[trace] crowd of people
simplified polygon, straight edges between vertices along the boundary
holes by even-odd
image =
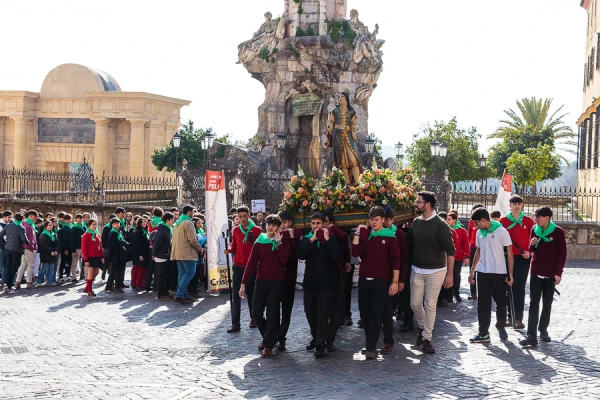
[[[400,332],[417,331],[416,345],[430,355],[436,351],[432,343],[437,309],[463,300],[460,293],[462,266],[469,268],[470,300],[477,301],[478,333],[471,339],[472,343],[489,342],[493,301],[496,305],[496,327],[501,341],[508,338],[506,327],[524,329],[525,290],[528,277],[530,281],[530,303],[526,338],[519,342],[524,346],[536,346],[539,340],[551,341],[548,331],[555,286],[560,284],[567,254],[564,231],[552,221],[552,210],[546,206],[536,208],[533,219],[523,213],[523,199],[516,195],[510,198],[510,212],[503,217],[498,211],[489,212],[480,204],[474,205],[467,229],[461,223],[456,210],[436,212],[436,198],[433,192],[420,192],[415,203],[416,219],[400,226],[394,225],[394,211],[389,207],[374,206],[368,213],[369,224],[350,229],[337,226],[332,212],[317,212],[312,215],[310,229],[294,228],[292,215],[285,211],[275,214],[260,212],[253,216],[247,206],[232,209],[229,216],[231,244],[224,252],[232,257],[232,322],[228,334],[241,331],[241,301],[247,299],[251,328],[258,328],[262,339],[257,347],[264,358],[272,357],[274,349],[285,351],[296,291],[299,259],[304,261],[305,269],[302,281],[304,311],[312,339],[305,347],[319,358],[336,351],[335,342],[339,327],[353,325],[351,305],[354,272],[358,266],[358,324],[365,332],[364,356],[369,359],[392,353],[394,320],[402,321]],[[84,293],[94,298],[93,283],[101,271],[106,293],[121,293],[130,286],[124,283],[126,267],[131,262],[131,289],[155,291],[157,301],[176,301],[186,305],[197,300],[199,279],[206,279],[204,215],[187,204],[181,211],[175,207],[167,211],[157,207],[147,214],[135,216],[119,207],[102,228],[90,214],[47,213],[42,216],[36,210],[5,211],[0,226],[0,266],[4,293],[9,294],[20,289],[25,276],[26,289],[85,281]],[[379,352],[376,347],[383,330],[383,346]]]

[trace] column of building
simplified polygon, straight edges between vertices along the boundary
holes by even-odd
[[[127,119],[131,125],[130,145],[129,162],[129,176],[134,177],[139,177],[144,176],[147,169],[147,165],[149,161],[145,151],[147,148],[146,143],[145,126],[148,121],[147,120],[133,119]]]
[[[113,167],[112,158],[115,153],[110,151],[114,143],[110,144],[108,132],[109,119],[101,118],[94,120],[96,126],[95,129],[95,135],[94,158],[92,164],[93,170],[95,175],[99,176],[103,174],[109,175],[113,175]]]

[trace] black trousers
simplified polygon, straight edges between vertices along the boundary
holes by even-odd
[[[157,297],[164,297],[169,296],[168,287],[168,279],[169,273],[170,261],[163,262],[154,262],[155,274],[155,280],[157,295]]]
[[[368,280],[364,278],[359,279],[358,295],[359,311],[366,337],[366,351],[375,351],[382,327],[384,307],[389,288],[389,281],[385,280]]]
[[[5,266],[3,276],[3,283],[9,287],[13,286],[15,278],[21,263],[21,259],[23,254],[19,252],[9,251],[5,251],[6,256],[5,261]]]
[[[109,276],[104,290],[120,289],[123,285],[123,275],[125,268],[125,264],[119,264],[111,261],[111,266]]]
[[[477,273],[476,271],[474,277],[475,283],[470,285],[470,291],[472,296],[477,296]],[[470,261],[469,266],[472,266],[473,264],[475,253],[477,249],[475,248],[470,248]]]
[[[351,305],[351,299],[353,287],[353,278],[355,270],[355,266],[356,265],[352,264],[350,272],[343,272],[341,277],[342,297],[342,317],[348,318],[352,318]]]
[[[530,259],[526,259],[518,255],[514,255],[514,267],[513,274],[514,282],[512,287],[514,299],[515,319],[518,320],[523,320],[525,297],[525,289],[530,267]],[[507,304],[509,305],[508,310],[508,316],[511,317],[511,312],[512,308],[510,304],[510,296],[508,296]]]
[[[505,329],[506,317],[506,293],[508,287],[505,282],[506,278],[506,274],[498,274],[477,272],[478,298],[478,312],[479,334],[483,336],[489,334],[489,329],[491,321],[492,298],[496,304],[496,328],[500,330]]]
[[[241,287],[242,278],[245,270],[244,267],[234,265],[232,268],[233,272],[232,283],[233,292],[232,319],[232,325],[240,325],[241,309],[241,300],[239,296],[239,291]],[[254,319],[253,314],[253,297],[255,290],[255,286],[256,272],[245,287],[245,295],[247,299],[250,317],[252,319]]]
[[[342,320],[342,316],[341,312],[342,308],[342,299],[343,297],[342,292],[341,279],[338,279],[337,286],[334,293],[333,305],[331,310],[330,319],[330,326],[329,333],[327,337],[327,343],[334,343]]]
[[[260,280],[255,283],[253,302],[253,315],[254,319],[263,339],[263,343],[266,348],[273,348],[277,341],[278,330],[280,314],[280,304],[284,283],[283,281],[272,281]]]
[[[544,333],[546,333],[550,322],[552,304],[555,286],[555,282],[553,278],[548,279],[544,279],[532,274],[530,280],[530,303],[528,321],[528,328],[527,332],[528,336],[537,337],[537,331]],[[542,311],[540,316],[539,308],[540,298],[542,301]]]
[[[310,290],[304,289],[304,308],[307,320],[308,320],[313,340],[318,349],[322,349],[326,344],[331,334],[331,326],[333,323],[331,316],[334,310],[335,304],[336,290]]]
[[[397,300],[399,297],[399,293],[393,296],[387,295],[385,301],[383,313],[383,328],[384,344],[394,344],[393,333],[393,327],[394,323],[393,318],[393,312],[397,304]]]
[[[178,274],[177,261],[170,260],[169,262],[168,271],[168,279],[167,277],[168,289],[170,291],[175,292],[177,291],[178,281]]]
[[[453,273],[453,281],[454,283],[452,287],[448,288],[442,287],[440,290],[440,294],[437,301],[440,301],[445,298],[449,303],[452,303],[455,295],[457,296],[459,295],[460,285],[461,278],[460,277],[462,267],[464,260],[455,260],[454,264]]]
[[[410,283],[410,279],[412,271],[412,266],[411,268],[410,263],[407,270],[407,276],[406,278],[404,290],[400,293],[399,298],[398,311],[399,315],[402,315],[403,324],[408,325],[413,324],[414,312],[410,304],[411,292]]]
[[[146,273],[145,285],[144,289],[149,292],[153,287],[155,291],[156,289],[156,283],[155,281],[153,286],[153,278],[156,279],[155,274],[155,261],[151,259],[148,267]]]
[[[285,283],[283,289],[281,301],[281,322],[278,331],[278,340],[280,344],[285,344],[286,340],[286,336],[291,322],[291,317],[295,298],[296,284]]]
[[[65,255],[63,250],[63,252],[61,252],[59,272],[59,278],[63,278],[63,274],[68,278],[70,275],[70,268],[72,260],[72,254],[69,250],[67,255]]]

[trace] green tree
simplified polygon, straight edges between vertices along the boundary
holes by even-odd
[[[407,150],[407,158],[413,169],[419,173],[424,166],[430,175],[436,167],[436,162],[431,154],[430,147],[430,142],[436,140],[447,145],[448,150],[444,166],[449,172],[449,180],[455,182],[467,180],[479,180],[481,176],[481,171],[478,165],[480,154],[478,148],[478,140],[479,136],[475,127],[471,127],[467,130],[459,128],[456,117],[454,117],[447,123],[440,121],[435,121],[433,125],[424,126],[419,133],[413,135],[414,140]],[[489,175],[486,170],[485,175]]]
[[[554,174],[560,176],[560,160],[558,156],[553,153],[552,148],[548,145],[544,144],[533,148],[526,149],[524,154],[515,151],[506,161],[507,168],[507,172],[511,174],[517,188],[520,188],[519,192],[523,193],[526,186],[535,186],[537,182],[547,179],[548,171],[554,171]]]
[[[564,156],[557,152],[556,145],[561,152],[572,154],[576,154],[576,140],[577,135],[573,132],[572,128],[564,123],[563,119],[567,114],[559,115],[564,106],[560,106],[557,110],[551,113],[551,107],[553,99],[539,99],[535,97],[531,97],[516,101],[519,112],[514,111],[513,109],[503,110],[508,118],[500,120],[501,125],[487,138],[502,139],[506,140],[508,138],[512,140],[518,139],[518,136],[525,133],[534,137],[537,142],[535,146],[539,145],[539,143],[547,143],[551,145],[553,154],[558,156],[568,165],[570,165],[569,161]],[[524,148],[535,147],[533,146],[528,146]],[[522,155],[524,151],[519,151]]]
[[[205,152],[202,148],[202,141],[205,135],[210,129],[201,129],[195,128],[193,121],[190,120],[180,128],[179,133],[181,140],[179,151],[179,162],[178,166],[181,167],[182,160],[187,160],[189,168],[198,168],[203,165]],[[170,172],[175,172],[176,154],[172,139],[168,146],[155,151],[151,158],[154,166],[159,170],[165,169]],[[216,141],[222,142],[223,140],[228,141],[228,136],[215,138]]]

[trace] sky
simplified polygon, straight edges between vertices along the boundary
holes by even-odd
[[[468,0],[430,0],[426,1],[390,0],[348,0],[348,9],[358,9],[361,21],[373,29],[376,22],[380,27],[378,38],[387,40],[383,50],[384,70],[369,103],[369,127],[388,147],[399,141],[407,145],[412,141],[412,135],[428,122],[447,120],[456,115],[460,127],[475,126],[481,135],[480,149],[485,152],[494,141],[485,139],[497,127],[505,108],[514,108],[516,99],[532,96],[553,98],[555,106],[564,105],[565,121],[573,127],[582,110],[582,76],[585,54],[586,13],[577,0],[510,0],[494,1]],[[182,122],[192,119],[198,127],[211,127],[219,135],[230,134],[234,140],[247,141],[258,129],[257,109],[264,99],[265,89],[237,62],[237,45],[250,38],[260,26],[267,10],[278,16],[284,11],[284,0],[168,0],[105,0],[101,2],[62,0],[0,1],[0,13],[4,38],[0,54],[0,90],[26,90],[38,92],[47,73],[60,64],[77,63],[110,73],[119,83],[123,91],[141,91],[189,100],[193,103],[182,109]]]

